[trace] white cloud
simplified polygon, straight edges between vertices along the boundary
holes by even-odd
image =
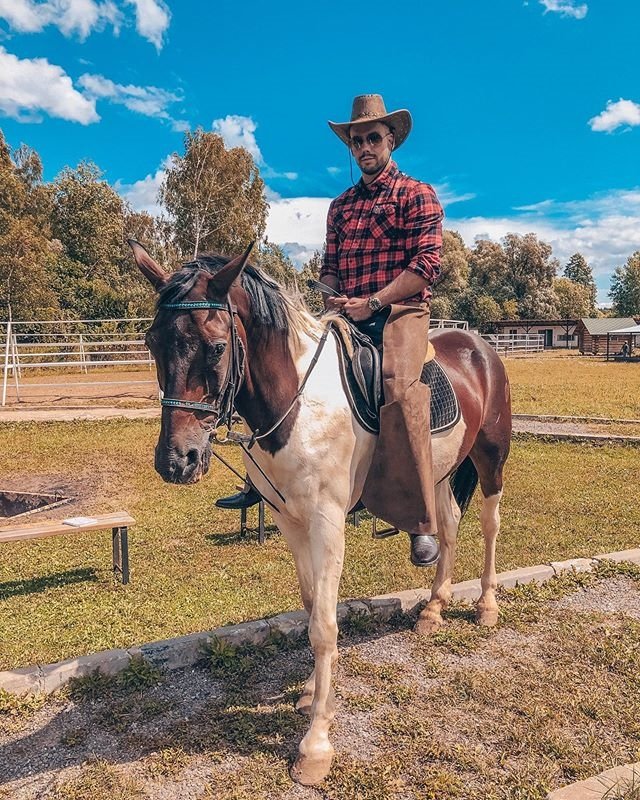
[[[239,115],[227,115],[226,117],[213,120],[212,125],[212,130],[221,136],[227,148],[244,147],[252,156],[257,164],[264,163],[261,152],[256,140],[255,133],[257,126],[253,118]]]
[[[328,168],[327,166],[327,171],[330,175],[335,176],[336,176],[342,172],[342,168],[334,166],[329,166]]]
[[[622,98],[616,102],[609,100],[605,109],[598,115],[589,120],[589,125],[593,131],[602,132],[611,132],[621,126],[636,126],[640,125],[640,104]]]
[[[39,32],[49,25],[54,25],[66,36],[77,34],[82,41],[94,30],[103,28],[107,24],[111,24],[117,34],[121,21],[121,13],[112,0],[101,2],[94,0],[48,0],[38,3],[33,0],[0,0],[0,18],[5,20],[12,28],[22,33],[30,33]]]
[[[559,13],[562,16],[571,17],[577,19],[583,19],[588,14],[588,5],[585,3],[576,4],[575,0],[538,0],[545,8],[545,14],[549,12]]]
[[[21,121],[40,121],[43,112],[50,116],[84,124],[96,123],[100,118],[95,107],[95,100],[85,96],[75,89],[71,79],[62,68],[42,58],[30,59],[20,59],[0,46],[0,112]]]
[[[157,216],[163,211],[158,202],[158,193],[166,175],[166,170],[167,162],[171,159],[167,158],[154,174],[148,174],[145,178],[130,184],[125,184],[120,181],[115,182],[114,188],[132,207],[136,211],[144,211]]]
[[[277,244],[290,243],[296,243],[312,250],[322,246],[325,238],[327,212],[332,198],[324,197],[297,197],[270,201],[270,209],[267,223],[266,234],[269,240]]]
[[[434,184],[434,188],[443,207],[445,208],[456,203],[464,202],[475,198],[477,196],[473,193],[458,194],[447,182],[440,184]]]
[[[162,47],[164,34],[169,26],[171,15],[169,8],[163,0],[126,0],[129,4],[135,6],[136,14],[136,29],[141,36],[154,44],[158,52]]]
[[[132,85],[120,85],[100,75],[83,74],[79,79],[78,83],[85,91],[86,96],[92,100],[105,99],[114,104],[123,105],[131,111],[147,116],[171,121],[181,126],[184,121],[174,121],[168,112],[166,107],[183,99],[179,96],[160,88],[151,86],[143,87]]]

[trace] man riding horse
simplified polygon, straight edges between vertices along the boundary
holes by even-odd
[[[361,95],[354,99],[349,123],[328,122],[332,130],[349,147],[362,173],[360,181],[333,201],[328,212],[326,250],[320,279],[342,296],[326,298],[327,311],[341,311],[379,346],[383,345],[384,405],[381,410],[380,433],[363,494],[363,502],[371,512],[401,526],[410,534],[412,563],[417,566],[430,566],[438,561],[439,549],[436,538],[436,516],[429,419],[430,388],[419,381],[427,352],[431,287],[440,272],[443,211],[432,187],[400,173],[390,154],[405,141],[412,127],[412,117],[407,109],[387,113],[381,95]],[[250,485],[244,492],[217,501],[220,507],[241,508],[256,504],[261,497]]]

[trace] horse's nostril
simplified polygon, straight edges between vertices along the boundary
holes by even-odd
[[[189,450],[187,457],[187,461],[188,465],[196,465],[199,461],[199,452],[196,448]]]

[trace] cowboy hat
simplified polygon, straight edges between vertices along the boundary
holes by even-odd
[[[399,148],[406,139],[412,129],[412,118],[409,110],[403,109],[387,113],[382,96],[377,94],[367,94],[354,97],[350,122],[340,123],[328,121],[329,126],[344,143],[350,146],[350,129],[352,125],[361,123],[382,122],[392,129],[394,133],[394,150]]]

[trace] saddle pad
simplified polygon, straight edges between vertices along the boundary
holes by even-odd
[[[371,353],[367,352],[367,359],[358,363],[358,373],[364,373],[364,380],[368,385],[367,398],[362,392],[362,375],[356,378],[352,361],[347,352],[343,333],[332,329],[337,345],[342,385],[354,415],[364,429],[376,435],[379,431],[379,410],[383,395],[379,365],[372,371],[369,359]],[[457,423],[460,418],[460,407],[452,385],[445,371],[436,359],[431,359],[423,367],[421,378],[422,382],[430,386],[431,391],[430,414],[430,425],[432,433],[444,431]],[[370,382],[374,375],[377,382],[377,391],[373,392]],[[379,402],[373,403],[371,399],[375,395]]]
[[[452,385],[448,376],[436,358],[423,365],[421,381],[431,387],[430,417],[430,425],[432,433],[445,430],[456,424],[460,417],[460,407]]]

